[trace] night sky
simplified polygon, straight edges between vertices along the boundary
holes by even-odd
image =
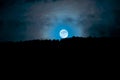
[[[46,39],[60,39],[59,32],[61,29],[65,29],[68,30],[69,34],[68,38],[69,37],[74,37],[72,36],[83,37],[120,37],[120,0],[0,0],[0,41],[15,41],[26,40],[41,39],[45,40]]]

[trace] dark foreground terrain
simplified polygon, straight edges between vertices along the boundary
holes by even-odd
[[[48,61],[52,59],[54,61],[59,60],[61,61],[62,59],[64,63],[64,60],[81,61],[81,62],[96,61],[97,64],[99,60],[100,61],[101,61],[105,63],[105,64],[112,61],[118,62],[120,51],[120,38],[84,38],[74,37],[72,38],[65,39],[59,40],[38,40],[15,42],[4,42],[0,43],[0,55],[2,59],[3,57],[3,61],[6,60],[8,61],[12,59],[13,61],[20,60],[31,60],[40,63],[37,61],[43,61],[43,62],[47,60]]]
[[[80,38],[72,37],[74,38],[65,39],[58,41],[60,40],[38,40],[19,42],[8,42],[0,43],[0,56],[2,59],[3,64],[4,62],[5,67],[9,67],[12,63],[14,65],[18,64],[18,66],[23,65],[29,64],[31,65],[25,68],[30,70],[27,71],[31,71],[29,68],[30,66],[35,67],[34,69],[36,69],[36,65],[38,70],[40,68],[41,70],[45,68],[45,70],[49,69],[52,70],[51,68],[50,66],[53,65],[51,66],[56,65],[52,68],[54,68],[57,66],[62,67],[68,70],[69,73],[71,70],[72,69],[77,69],[74,71],[78,71],[80,69],[79,73],[82,70],[86,73],[84,70],[91,70],[90,73],[94,71],[92,70],[98,70],[98,74],[100,70],[106,76],[107,73],[104,73],[104,71],[111,72],[111,68],[112,69],[115,71],[118,71],[113,69],[116,69],[118,63],[119,66],[120,43],[120,39],[118,38]],[[61,71],[61,68],[56,69]],[[65,65],[69,65],[66,68],[65,67]],[[43,66],[43,68],[42,68],[39,67]],[[70,66],[71,68],[70,70],[69,68]],[[19,68],[18,68],[18,69],[22,70]],[[12,70],[11,67],[10,69]],[[37,66],[39,65],[41,66]],[[51,70],[50,72],[52,72]],[[63,66],[60,66],[61,65]],[[114,68],[113,67],[114,65]],[[95,73],[96,75],[96,72]]]
[[[100,50],[104,49],[104,50],[119,49],[120,47],[120,38],[86,38],[72,37],[74,38],[70,38],[59,40],[33,40],[29,41],[13,42],[1,42],[0,45],[0,49],[7,49],[5,50],[12,49],[10,50],[14,49],[12,50],[19,49],[31,49],[35,50],[34,49],[38,50],[51,49],[63,49],[67,50],[67,49],[71,50],[69,49],[84,50],[91,50],[100,49],[98,50],[102,49]]]

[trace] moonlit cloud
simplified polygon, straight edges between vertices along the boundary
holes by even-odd
[[[59,30],[63,28],[67,28],[70,34],[69,38],[70,37],[75,36],[83,37],[87,37],[91,36],[96,37],[109,37],[120,36],[120,31],[119,33],[120,27],[120,19],[119,15],[120,11],[119,4],[119,0],[1,0],[0,3],[0,41],[12,40],[13,41],[23,40],[40,39],[59,39]]]
[[[37,3],[32,6],[31,7],[28,13],[29,16],[28,17],[29,20],[34,23],[32,26],[39,26],[43,27],[41,31],[42,36],[40,37],[45,38],[53,38],[48,36],[50,35],[45,32],[49,32],[50,29],[58,25],[64,24],[69,25],[73,27],[74,30],[74,27],[77,31],[77,34],[73,36],[87,37],[86,36],[88,35],[86,31],[86,34],[85,31],[86,27],[90,27],[92,24],[94,20],[93,19],[89,19],[90,16],[95,16],[93,15],[97,16],[97,12],[95,7],[95,3],[93,1],[87,0],[72,0],[66,1],[68,0],[64,0],[60,1],[52,3],[47,3],[43,4],[40,2],[41,3]]]

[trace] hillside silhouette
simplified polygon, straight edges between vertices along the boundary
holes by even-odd
[[[33,40],[27,41],[11,42],[1,42],[0,44],[0,48],[3,49],[48,49],[46,48],[50,49],[48,48],[53,49],[67,49],[71,48],[76,49],[109,49],[120,48],[120,38],[90,38],[92,37],[87,38],[75,37],[71,37],[73,38],[68,38],[60,40]]]
[[[115,70],[117,65],[116,64],[120,65],[119,64],[119,51],[117,55],[117,53],[120,49],[120,39],[118,38],[86,38],[72,37],[74,38],[70,38],[59,40],[36,40],[16,42],[8,42],[0,43],[0,54],[2,58],[1,61],[1,62],[5,63],[2,66],[4,65],[4,67],[7,71],[7,69],[18,71],[19,70],[23,72],[26,71],[27,68],[30,73],[32,68],[33,69],[37,71],[40,70],[54,70],[54,69],[59,71],[59,70],[64,72],[67,68],[68,69],[68,73],[72,69],[76,71],[81,70],[86,73],[86,71],[91,72],[94,70],[99,72],[100,71],[106,74],[106,71],[111,72],[111,69]],[[59,66],[60,68],[57,67]],[[111,52],[112,51],[114,52]]]

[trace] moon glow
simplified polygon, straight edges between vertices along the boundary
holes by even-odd
[[[62,29],[61,31],[60,29],[59,36],[62,38],[67,38],[68,36],[68,31],[66,29]]]

